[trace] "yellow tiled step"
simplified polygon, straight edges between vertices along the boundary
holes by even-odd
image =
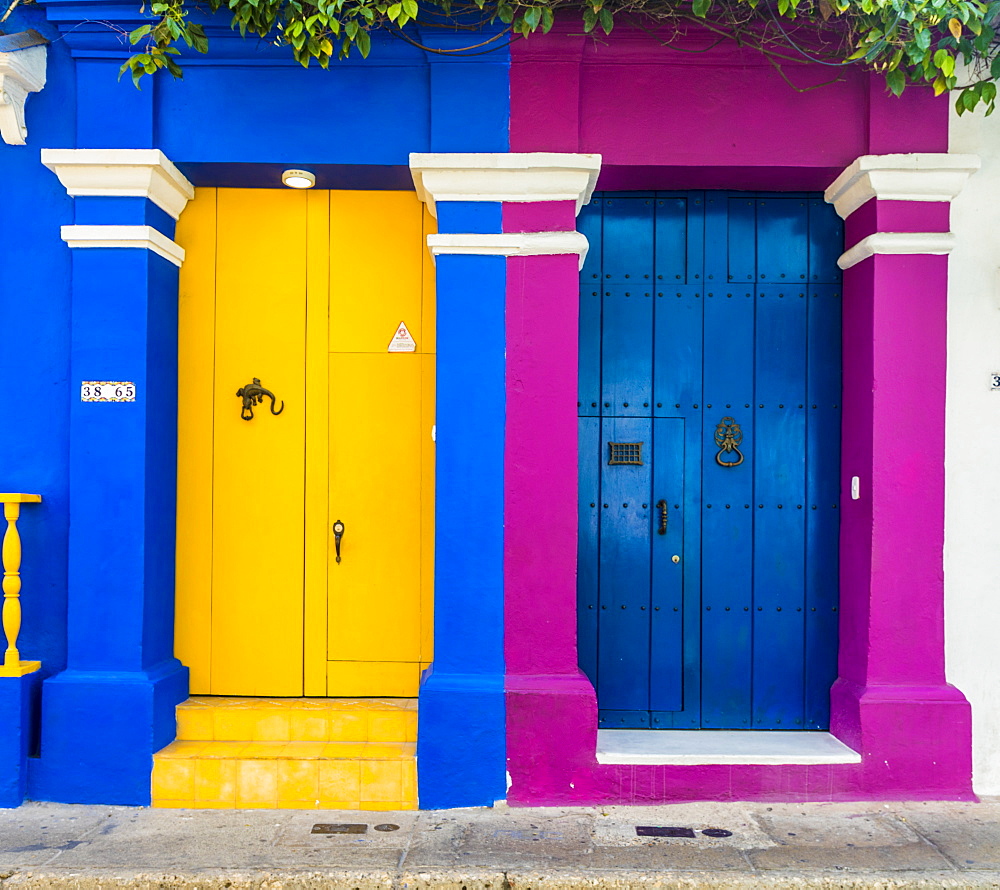
[[[194,696],[177,707],[178,739],[186,741],[331,742],[415,742],[417,730],[417,699],[346,699],[300,698],[282,699]]]
[[[179,808],[258,808],[395,810],[417,808],[415,743],[409,743],[300,742],[176,741],[155,755],[152,782],[152,806]]]

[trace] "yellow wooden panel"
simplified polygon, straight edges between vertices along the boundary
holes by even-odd
[[[303,691],[303,583],[305,423],[305,324],[306,270],[302,249],[306,241],[306,194],[282,190],[218,190],[218,260],[217,271],[214,472],[212,651],[212,694],[301,695]],[[257,406],[255,420],[242,421],[236,391],[256,377],[285,404],[281,416],[271,416],[268,403]]]
[[[198,189],[178,224],[175,240],[186,249],[187,258],[180,272],[178,313],[179,359],[177,389],[178,433],[178,451],[175,653],[190,669],[191,692],[210,691],[212,564],[212,477],[216,243],[216,189]]]
[[[331,264],[333,280],[330,308],[330,352],[385,352],[400,321],[405,322],[420,351],[424,350],[421,299],[422,264],[425,251],[422,224],[422,206],[413,192],[367,191],[339,191],[331,193]]]
[[[426,205],[422,205],[422,235],[421,239],[422,253],[423,300],[422,307],[423,317],[422,326],[423,342],[418,341],[418,351],[426,353],[436,353],[436,304],[435,291],[436,277],[434,261],[427,246],[427,235],[437,233],[437,221],[427,209]]]
[[[432,431],[436,422],[435,407],[436,386],[435,388],[436,356],[420,355],[422,399],[420,432],[421,450],[421,631],[420,653],[422,662],[430,662],[433,658],[433,632],[435,496],[435,443],[432,437]]]
[[[420,661],[421,537],[421,437],[427,434],[421,422],[421,355],[383,354],[334,354],[330,356],[330,517],[345,522],[341,564],[333,562],[333,535],[330,539],[330,598],[328,622],[328,659],[332,661]],[[329,695],[347,694],[330,689]]]
[[[418,696],[421,666],[419,663],[397,662],[382,662],[364,661],[360,662],[340,661],[330,661],[328,665],[328,684],[332,695],[344,696],[370,697],[374,696],[413,697]]]
[[[330,274],[329,249],[330,192],[308,192],[307,197],[307,258],[306,384],[309,409],[306,428],[305,506],[305,695],[326,696],[326,639],[328,580],[327,553],[330,534],[328,483],[328,351]]]

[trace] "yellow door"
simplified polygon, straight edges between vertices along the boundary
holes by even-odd
[[[178,239],[188,252],[180,287],[180,333],[176,654],[191,668],[193,693],[284,696],[415,696],[421,668],[431,660],[433,520],[433,298],[425,242],[428,221],[413,193],[200,189],[178,226]],[[245,421],[236,391],[256,378],[276,397],[275,415],[267,397]],[[344,523],[339,564],[331,526],[336,519]],[[389,351],[401,322],[410,335],[395,339],[413,351]]]

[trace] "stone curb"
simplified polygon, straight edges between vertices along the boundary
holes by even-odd
[[[88,869],[86,873],[60,871],[0,873],[1,890],[157,890],[339,890],[629,890],[636,887],[645,890],[742,890],[887,890],[979,890],[985,888],[1000,890],[1000,872],[964,872],[960,875],[922,872],[874,872],[850,875],[824,873],[811,875],[748,875],[717,873],[658,874],[617,870],[613,873],[589,871],[567,871],[558,873],[469,871],[423,871],[394,875],[383,872],[354,872],[331,870],[305,872],[249,872],[227,871],[196,873],[104,871]]]

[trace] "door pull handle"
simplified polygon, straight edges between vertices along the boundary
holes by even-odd
[[[345,528],[344,523],[338,519],[334,523],[332,527],[335,539],[336,562],[341,564],[341,543]]]
[[[657,502],[656,507],[660,511],[659,520],[658,534],[663,535],[667,534],[668,516],[668,505],[666,500],[662,499]]]

